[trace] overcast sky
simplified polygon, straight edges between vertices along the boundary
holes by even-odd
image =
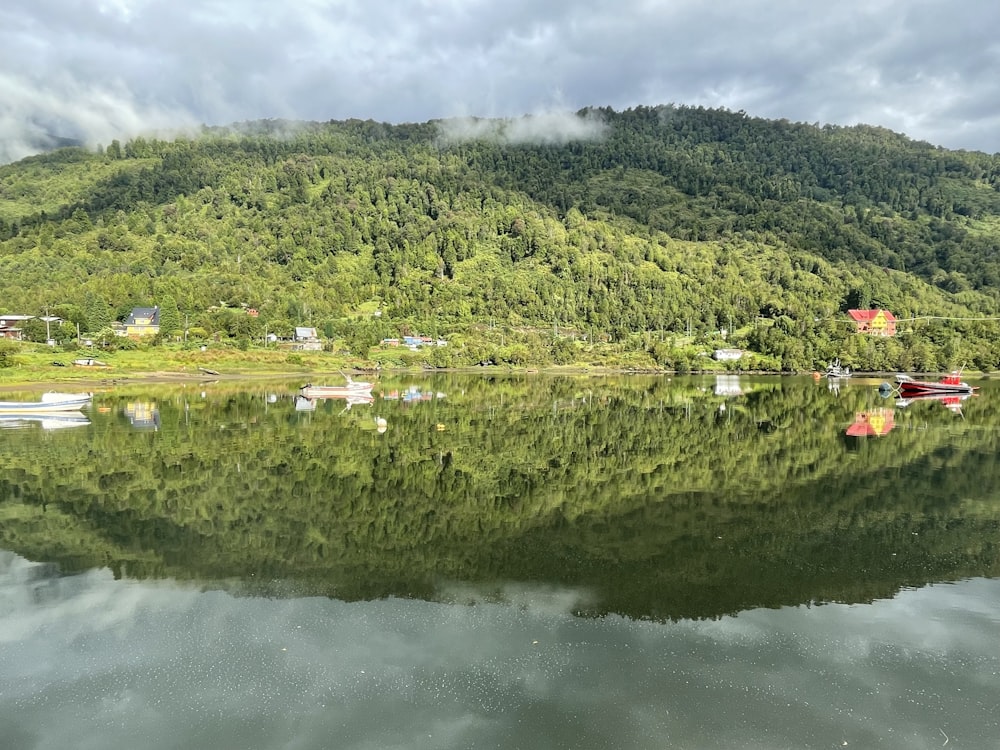
[[[322,120],[356,118],[402,123],[460,116],[509,117],[598,106],[626,107],[669,103],[724,107],[763,117],[848,125],[862,122],[886,127],[945,147],[1000,152],[1000,2],[993,0],[535,0],[53,0],[4,0],[0,8],[0,162],[30,154],[33,128],[99,143],[155,130],[263,118]]]

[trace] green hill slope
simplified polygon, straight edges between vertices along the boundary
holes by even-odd
[[[0,168],[0,311],[37,313],[46,307],[92,332],[136,306],[160,304],[201,334],[246,341],[308,323],[360,353],[383,337],[410,331],[453,337],[463,345],[435,354],[430,363],[606,361],[664,367],[690,367],[696,350],[727,344],[757,351],[756,367],[811,369],[836,355],[865,369],[933,369],[967,364],[994,370],[1000,361],[995,317],[1000,310],[1000,156],[943,150],[874,127],[837,128],[755,119],[742,113],[671,106],[617,112],[606,109],[579,112],[571,138],[548,123],[436,122],[396,126],[360,121],[313,123],[269,121],[212,129],[170,142],[140,138],[93,153],[69,148]],[[901,320],[901,335],[890,341],[860,339],[851,333],[847,308],[890,308]],[[260,310],[258,319],[240,313],[244,306]]]

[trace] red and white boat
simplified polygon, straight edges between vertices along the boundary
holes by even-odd
[[[968,395],[974,393],[976,388],[961,380],[961,373],[953,372],[935,381],[919,380],[904,374],[898,374],[896,378],[897,386],[903,398],[932,395]]]

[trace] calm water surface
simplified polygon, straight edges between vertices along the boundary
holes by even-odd
[[[836,390],[803,378],[382,377],[370,403],[296,401],[296,383],[115,386],[98,394],[80,421],[0,421],[0,747],[34,748],[1000,748],[1000,465],[1000,388],[985,380],[978,396],[957,404],[883,400],[874,381],[854,381]]]

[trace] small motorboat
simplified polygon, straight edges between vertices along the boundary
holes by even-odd
[[[851,372],[850,367],[841,365],[839,357],[829,364],[825,375],[827,378],[838,379],[844,378],[842,379],[850,378],[852,373]]]
[[[365,384],[365,387],[358,387],[357,385],[337,386],[318,386],[307,384],[300,389],[300,395],[308,399],[344,399],[354,397],[371,397],[371,384]]]
[[[976,388],[961,380],[961,374],[957,371],[944,376],[937,381],[918,380],[909,375],[901,374],[896,375],[896,384],[902,398],[940,394],[947,394],[966,395],[974,393]]]
[[[88,393],[61,393],[52,391],[43,394],[38,401],[0,401],[0,413],[7,414],[38,414],[68,412],[77,411],[91,403],[92,395]]]
[[[339,398],[344,399],[354,396],[365,396],[370,397],[373,383],[365,381],[356,381],[346,374],[341,373],[347,382],[343,385],[330,386],[306,384],[300,388],[300,395],[308,399],[329,398],[335,399]]]

